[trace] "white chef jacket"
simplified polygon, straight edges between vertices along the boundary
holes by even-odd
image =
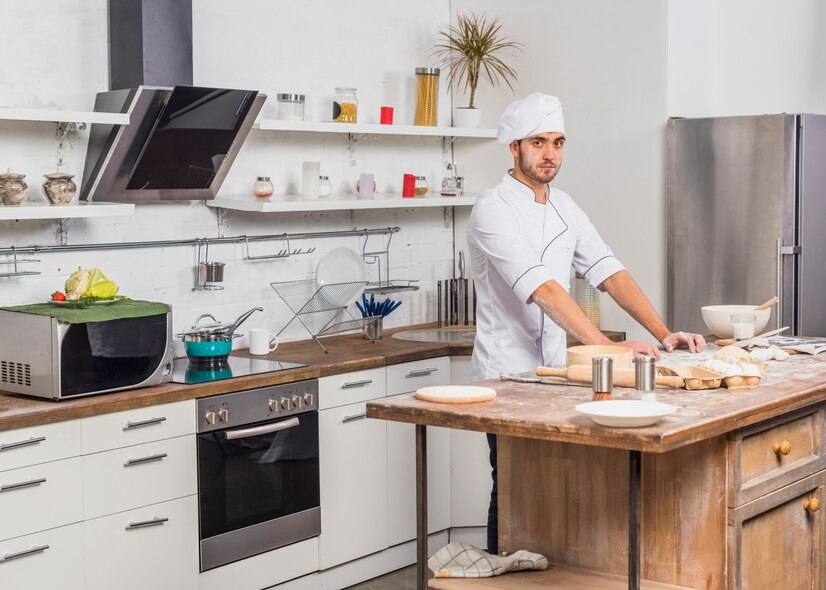
[[[538,366],[565,365],[566,333],[531,302],[531,295],[540,285],[552,279],[568,291],[572,266],[596,288],[610,276],[624,268],[601,238],[587,216],[565,192],[550,187],[546,204],[536,203],[533,189],[513,178],[508,171],[500,184],[479,196],[473,206],[467,231],[468,244],[476,291],[476,335],[472,358],[471,375],[473,380],[496,378],[502,372],[514,373],[532,371]]]

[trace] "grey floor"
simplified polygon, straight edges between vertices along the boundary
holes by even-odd
[[[362,583],[347,588],[347,590],[416,590],[416,564],[408,567]]]

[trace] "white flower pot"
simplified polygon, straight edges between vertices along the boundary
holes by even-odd
[[[454,127],[475,128],[479,127],[481,118],[481,109],[477,108],[458,107],[454,109]]]

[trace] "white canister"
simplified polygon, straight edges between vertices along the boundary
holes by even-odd
[[[319,194],[319,190],[320,162],[303,162],[302,193],[302,197],[305,199],[317,199]]]

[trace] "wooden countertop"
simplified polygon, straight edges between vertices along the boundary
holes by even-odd
[[[469,355],[472,351],[472,343],[434,343],[409,341],[392,338],[392,334],[399,331],[434,327],[432,324],[385,330],[383,338],[372,342],[357,334],[324,337],[322,341],[327,353],[313,340],[284,342],[270,355],[251,357],[246,349],[233,351],[232,356],[265,359],[306,364],[305,368],[285,370],[194,385],[167,383],[156,386],[83,397],[59,402],[14,394],[0,393],[0,431],[74,419],[129,409],[143,407],[292,382],[376,367],[450,355]]]
[[[370,402],[367,406],[368,417],[412,423],[494,433],[505,435],[658,453],[666,452],[826,400],[826,355],[814,356],[800,354],[791,356],[784,362],[772,361],[758,388],[751,390],[694,390],[657,388],[657,400],[678,406],[679,410],[654,425],[641,428],[612,428],[600,426],[575,410],[575,406],[592,399],[591,385],[564,385],[526,384],[494,380],[479,382],[496,390],[497,398],[487,402],[460,404],[435,403],[418,400],[411,394]],[[717,348],[712,345],[700,356],[683,351],[663,355],[662,364],[695,364],[702,358],[707,358]],[[613,393],[614,399],[633,399],[639,396],[633,389],[616,387]]]

